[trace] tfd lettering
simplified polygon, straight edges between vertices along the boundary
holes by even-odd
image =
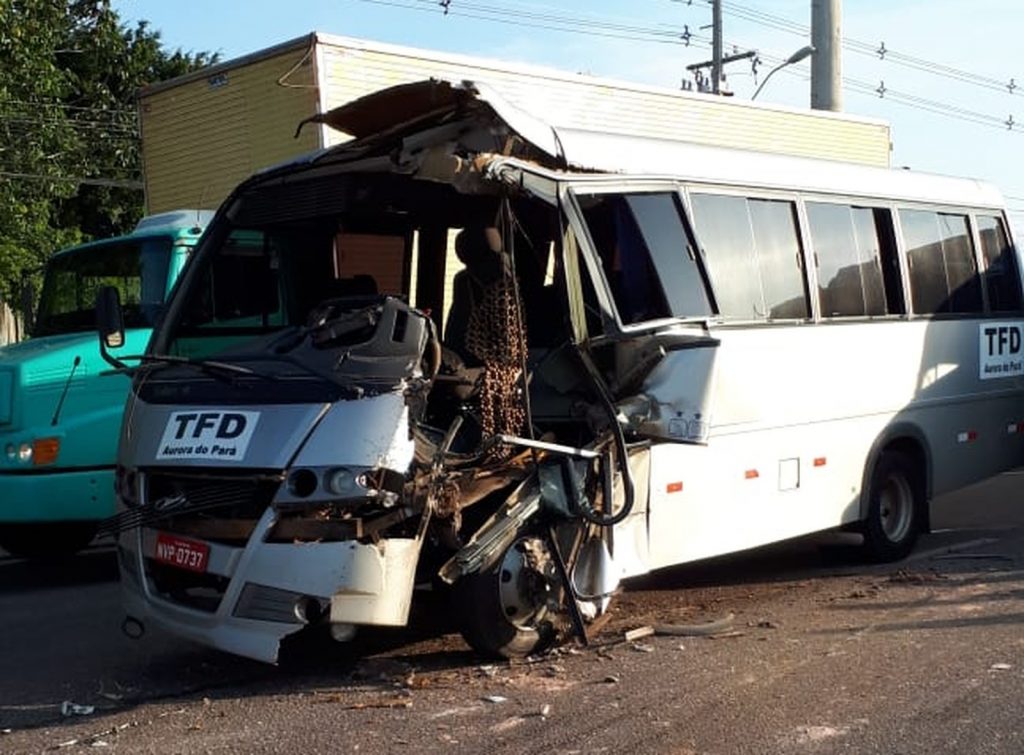
[[[1019,353],[1021,349],[1021,333],[1019,328],[1014,326],[999,326],[997,327],[985,327],[984,332],[988,340],[988,354],[992,356]]]
[[[173,418],[177,425],[175,439],[180,440],[187,436],[198,439],[208,431],[213,430],[215,438],[228,440],[239,437],[244,431],[246,426],[246,416],[237,413],[199,412],[177,414]]]

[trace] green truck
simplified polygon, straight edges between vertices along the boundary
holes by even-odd
[[[124,303],[126,338],[120,354],[135,354],[143,352],[168,294],[213,213],[207,211],[181,210],[145,217],[129,235],[91,242],[58,252],[48,260],[30,339],[0,348],[0,546],[15,556],[36,557],[73,553],[91,543],[101,520],[114,514],[114,465],[121,421],[130,378],[112,373],[101,357],[95,331],[95,295],[100,286],[116,286]]]

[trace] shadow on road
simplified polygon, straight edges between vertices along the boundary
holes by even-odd
[[[860,548],[861,538],[857,534],[833,532],[804,537],[746,551],[665,569],[629,580],[628,592],[659,591],[698,587],[721,587],[745,584],[755,585],[816,576],[822,571],[845,571],[871,568],[865,561]]]
[[[54,587],[80,586],[115,581],[118,577],[115,552],[110,546],[85,551],[72,556],[42,560],[26,560],[13,557],[0,550],[0,591],[6,592],[29,591]]]

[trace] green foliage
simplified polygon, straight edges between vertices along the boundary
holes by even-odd
[[[0,0],[0,300],[14,304],[23,271],[40,269],[51,252],[85,240],[128,232],[143,212],[141,160],[135,96],[138,88],[217,62],[214,54],[165,50],[158,34],[143,21],[131,29],[122,23],[108,0]]]

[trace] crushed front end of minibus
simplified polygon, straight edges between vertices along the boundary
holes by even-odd
[[[575,635],[585,641],[590,623],[604,613],[621,579],[647,570],[647,492],[652,438],[701,443],[714,343],[701,323],[673,318],[628,337],[592,339],[599,323],[616,325],[606,282],[586,282],[589,263],[578,230],[566,217],[559,171],[566,169],[555,133],[474,85],[432,81],[386,90],[318,118],[356,140],[248,179],[224,203],[181,282],[145,357],[129,368],[134,381],[122,429],[116,485],[121,508],[107,528],[116,533],[128,632],[138,636],[150,625],[238,655],[275,663],[284,638],[322,630],[341,642],[374,627],[404,626],[418,585],[449,593],[462,633],[478,652],[508,656],[528,654]],[[701,363],[683,390],[665,374],[679,358]],[[101,309],[101,339],[117,337],[116,301]]]

